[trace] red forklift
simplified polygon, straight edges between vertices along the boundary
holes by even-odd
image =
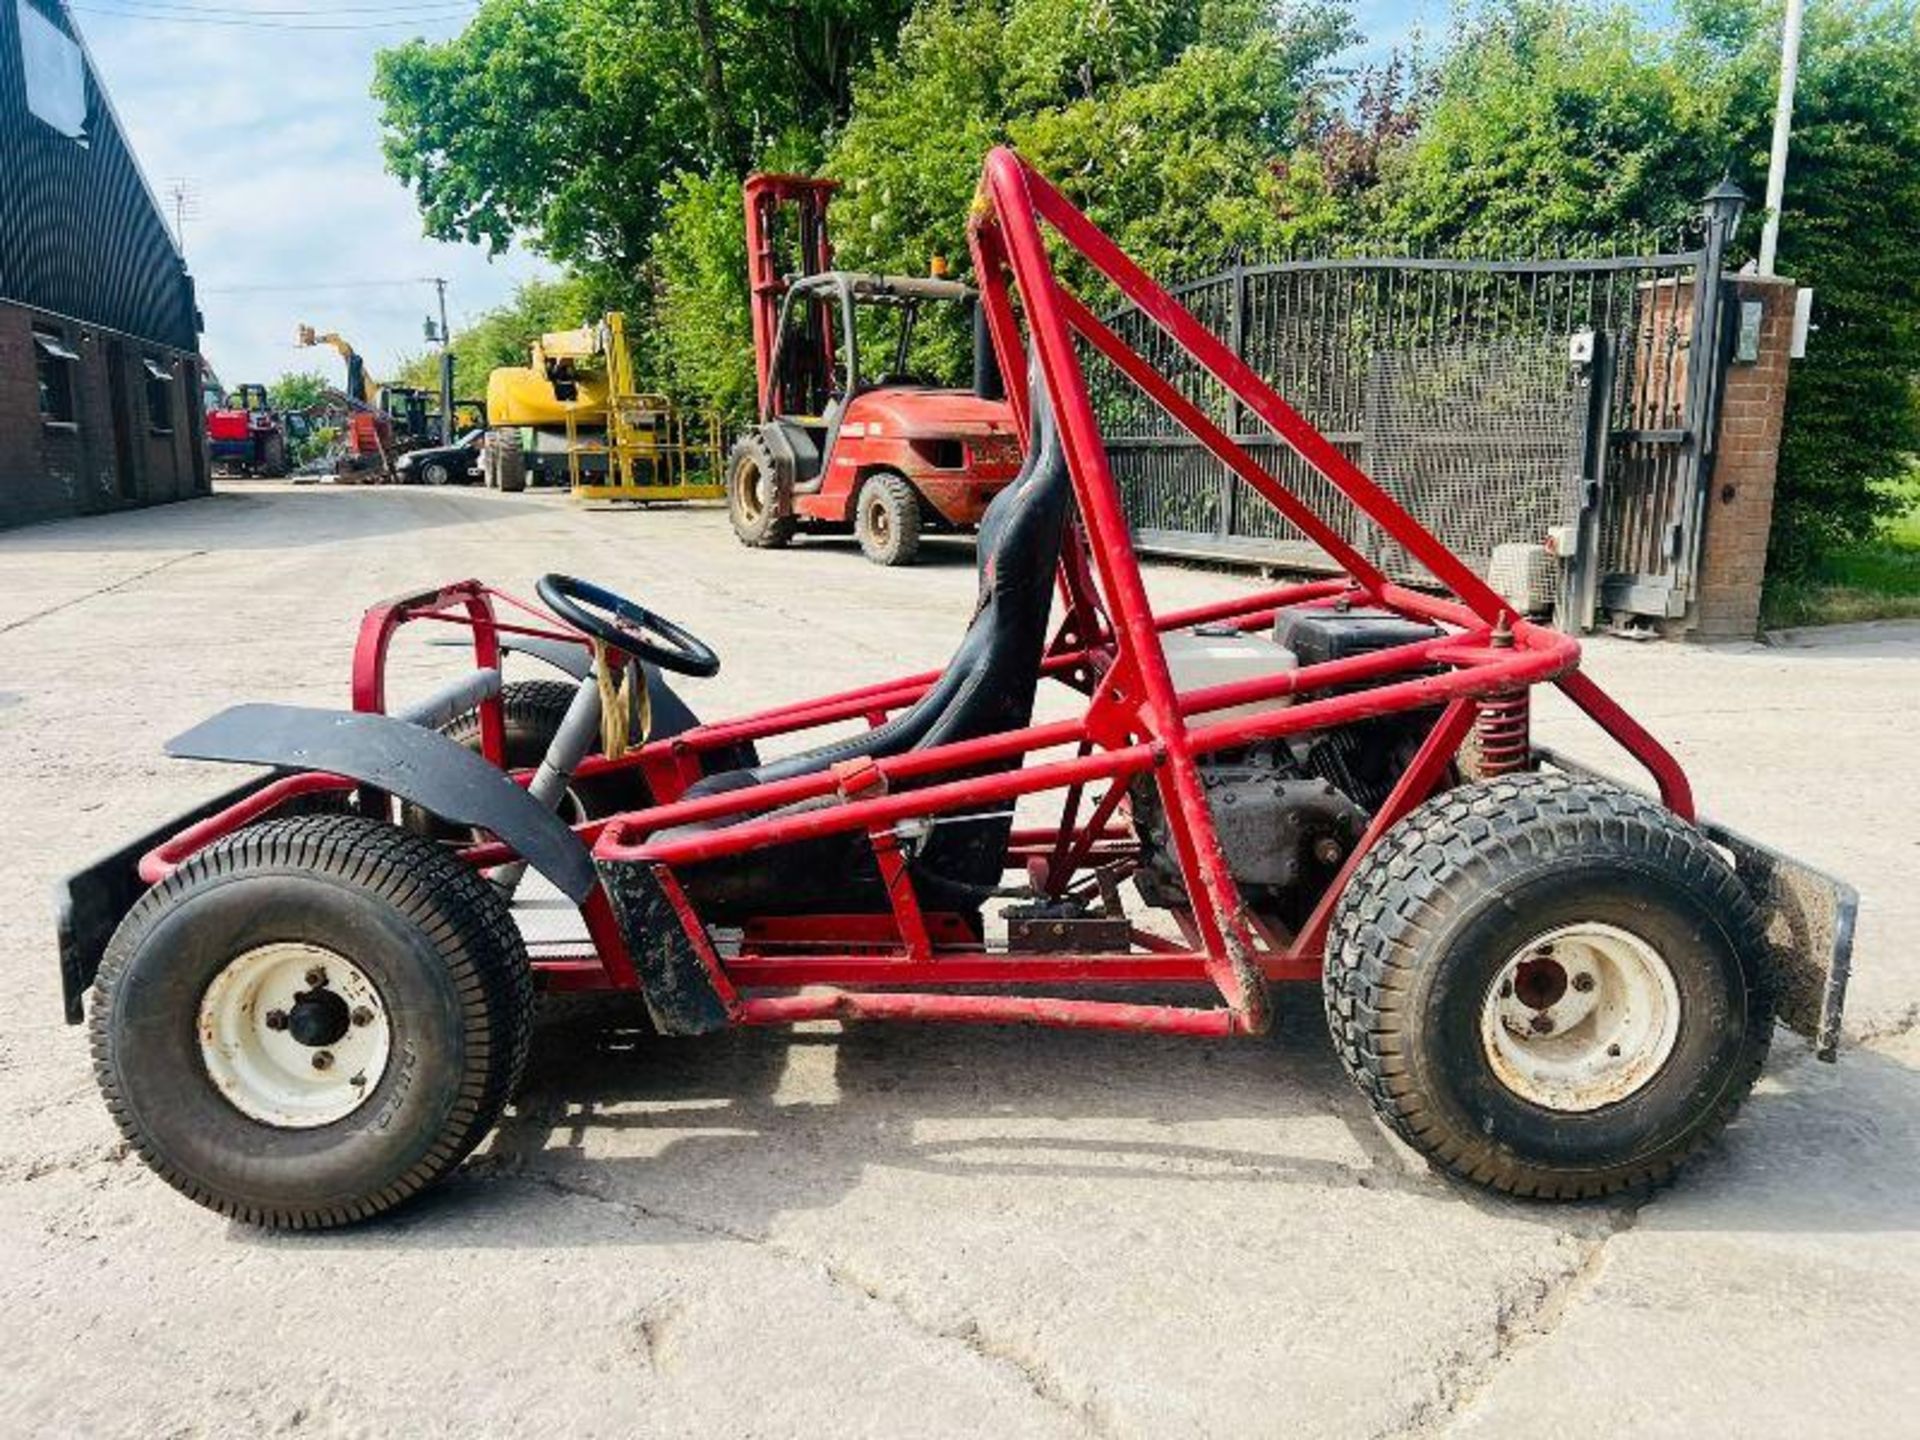
[[[893,567],[914,562],[924,530],[963,534],[976,528],[989,502],[1017,473],[1022,456],[1018,436],[971,287],[945,277],[938,261],[929,277],[886,275],[833,269],[826,211],[835,182],[764,173],[747,179],[745,192],[759,423],[736,443],[728,462],[729,517],[742,543],[760,548],[784,548],[798,532],[856,535],[868,560]],[[971,388],[942,387],[913,369],[922,312],[964,306],[975,313],[974,374]]]

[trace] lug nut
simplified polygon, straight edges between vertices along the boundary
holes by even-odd
[[[1596,981],[1591,973],[1582,972],[1575,975],[1572,983],[1575,990],[1583,993],[1590,992],[1595,988]]]
[[[311,988],[318,988],[326,985],[328,977],[324,968],[316,966],[309,969],[305,974],[305,983]]]
[[[1319,862],[1325,865],[1337,864],[1343,857],[1344,852],[1338,840],[1330,836],[1323,836],[1315,843],[1314,852]]]
[[[314,1069],[324,1071],[330,1068],[334,1062],[334,1058],[331,1052],[327,1050],[319,1050],[313,1055],[311,1063]]]
[[[1621,1046],[1617,1043],[1608,1045],[1606,1053],[1611,1058],[1618,1058],[1621,1053]]]
[[[355,1006],[351,1014],[352,1023],[357,1026],[364,1026],[371,1023],[374,1018],[374,1013],[371,1008],[365,1005]]]
[[[267,1012],[264,1018],[265,1025],[271,1030],[280,1031],[287,1029],[289,1022],[288,1014],[282,1009],[274,1009]]]
[[[1551,1033],[1556,1026],[1552,1016],[1543,1012],[1539,1012],[1530,1017],[1529,1024],[1534,1031],[1541,1034]]]

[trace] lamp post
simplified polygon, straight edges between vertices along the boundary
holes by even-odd
[[[1803,18],[1804,0],[1786,0],[1782,39],[1781,68],[1773,129],[1765,201],[1767,214],[1763,229],[1758,260],[1758,274],[1765,276],[1774,275],[1796,85]]]

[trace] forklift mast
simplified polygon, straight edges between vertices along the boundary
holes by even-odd
[[[828,306],[812,306],[804,321],[806,332],[781,348],[781,374],[768,373],[779,336],[780,308],[791,279],[821,273],[833,265],[827,222],[828,204],[837,182],[787,174],[757,174],[748,178],[744,190],[748,246],[748,266],[756,368],[759,419],[806,409],[807,397],[829,389],[834,366],[834,339]]]

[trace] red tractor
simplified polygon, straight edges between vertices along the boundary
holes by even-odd
[[[290,473],[287,437],[280,416],[270,408],[265,385],[244,384],[222,404],[208,409],[206,416],[206,431],[209,457],[217,472],[232,475],[281,477]]]
[[[855,533],[867,558],[883,566],[913,563],[923,529],[968,532],[1020,467],[1020,442],[983,329],[976,323],[973,387],[944,388],[913,372],[917,320],[928,307],[976,306],[973,289],[941,276],[895,276],[834,270],[825,214],[834,183],[787,175],[754,175],[745,186],[759,422],[732,450],[727,481],[730,520],[744,545],[783,548],[797,532]],[[782,271],[783,256],[797,262],[797,270]],[[881,355],[877,371],[868,356]]]

